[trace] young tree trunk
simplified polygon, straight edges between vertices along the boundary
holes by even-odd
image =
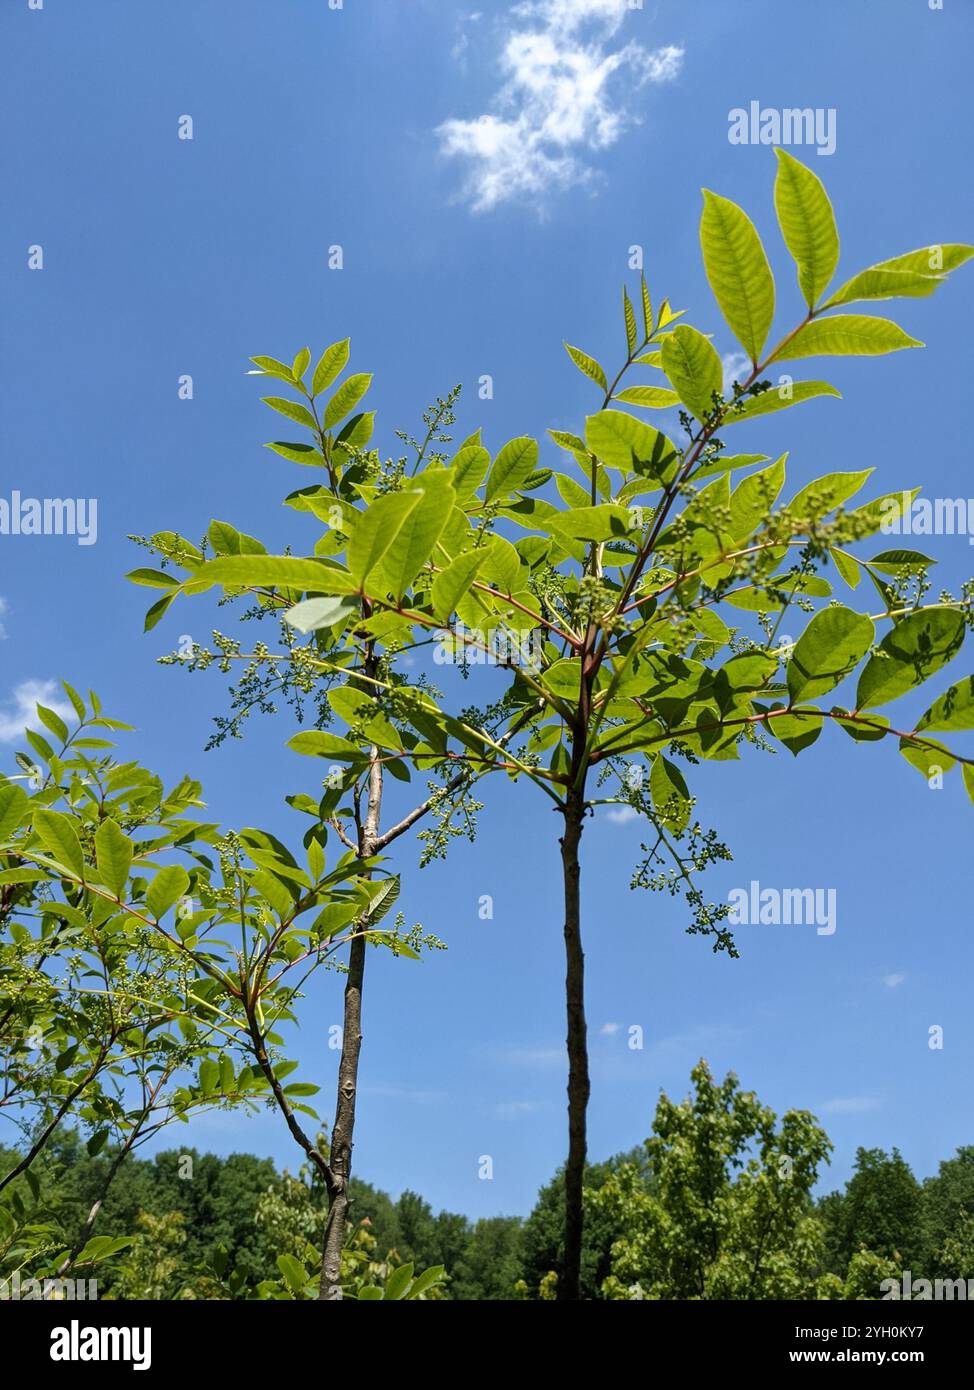
[[[361,1045],[361,1004],[366,948],[364,936],[354,936],[350,946],[349,966],[344,998],[343,1034],[335,1118],[329,1164],[336,1181],[329,1197],[329,1210],[323,1249],[323,1262],[319,1299],[326,1301],[342,1300],[341,1275],[341,1256],[347,1223],[349,1203],[348,1184],[350,1180],[359,1057]]]
[[[351,940],[348,973],[344,995],[343,1030],[335,1117],[329,1163],[334,1180],[329,1197],[329,1211],[324,1240],[322,1271],[319,1296],[320,1301],[341,1301],[341,1255],[347,1226],[359,1060],[362,1037],[362,997],[367,939],[359,933]],[[378,837],[382,795],[382,772],[378,749],[373,748],[369,780],[367,814],[360,831],[359,857],[367,858],[374,854]]]
[[[565,911],[564,932],[566,956],[567,1047],[569,1062],[568,1094],[569,1148],[565,1172],[565,1226],[563,1266],[557,1289],[558,1300],[580,1300],[580,1275],[583,1229],[583,1186],[586,1155],[586,1113],[590,1090],[584,996],[584,958],[581,935],[579,850],[585,807],[583,789],[570,791],[565,806],[565,831],[561,843]]]

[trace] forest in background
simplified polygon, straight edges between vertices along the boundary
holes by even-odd
[[[808,1191],[831,1145],[808,1112],[790,1111],[780,1121],[732,1076],[717,1084],[702,1061],[693,1071],[694,1095],[675,1105],[662,1095],[646,1145],[587,1167],[583,1294],[584,1298],[786,1298],[877,1299],[883,1278],[974,1278],[974,1145],[962,1147],[921,1182],[898,1151],[860,1148],[847,1185],[816,1200]],[[16,1179],[13,1201],[31,1205],[32,1259],[59,1248],[74,1242],[99,1198],[98,1236],[122,1247],[95,1268],[99,1298],[155,1300],[300,1297],[287,1279],[288,1267],[320,1243],[328,1208],[319,1178],[309,1169],[279,1171],[271,1160],[244,1153],[221,1157],[188,1148],[166,1150],[147,1160],[128,1155],[115,1171],[110,1147],[92,1156],[78,1131],[67,1130],[51,1142],[36,1172]],[[433,1207],[421,1194],[406,1190],[398,1197],[355,1179],[344,1270],[352,1286],[382,1288],[395,1268],[445,1269],[425,1296],[454,1300],[554,1299],[564,1240],[564,1174],[558,1171],[541,1189],[531,1214],[478,1219]],[[0,1241],[0,1276],[9,1280],[23,1250],[17,1238]],[[10,1171],[20,1154],[1,1148],[0,1173]]]

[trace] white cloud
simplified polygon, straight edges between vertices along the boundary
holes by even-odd
[[[892,973],[882,977],[882,982],[887,988],[892,989],[896,988],[905,981],[906,977],[905,973]]]
[[[466,56],[470,46],[469,26],[477,24],[482,18],[481,12],[477,11],[461,15],[456,25],[456,37],[451,52],[451,56],[460,66],[462,71],[466,71]]]
[[[40,703],[53,710],[63,718],[73,717],[74,710],[60,695],[59,688],[53,680],[26,680],[15,687],[11,698],[0,709],[0,743],[12,743],[22,738],[25,727],[40,728],[36,715],[35,706]]]
[[[735,351],[725,354],[722,358],[723,384],[723,395],[729,398],[734,381],[744,382],[749,374],[751,365],[750,360],[745,353]]]
[[[881,1102],[875,1097],[847,1097],[829,1100],[821,1108],[824,1113],[843,1115],[859,1114],[880,1109]]]
[[[684,51],[673,44],[651,51],[633,39],[619,48],[610,46],[628,11],[628,0],[525,0],[510,9],[500,63],[504,80],[487,111],[472,119],[449,119],[437,128],[442,153],[464,159],[469,165],[462,192],[476,211],[487,211],[508,200],[527,196],[539,201],[546,193],[590,182],[594,174],[583,156],[610,147],[637,118],[631,107],[632,95],[644,84],[668,81],[679,75]],[[625,70],[625,82],[613,80]]]
[[[633,821],[639,819],[641,813],[634,807],[630,805],[617,805],[609,808],[606,812],[606,819],[615,824],[625,824]]]
[[[611,1036],[619,1032],[622,1026],[621,1024],[614,1022],[608,1022],[603,1024],[599,1031],[602,1036]]]
[[[535,1113],[542,1108],[543,1103],[538,1101],[523,1101],[505,1102],[499,1103],[494,1107],[495,1113],[499,1118],[511,1119]]]

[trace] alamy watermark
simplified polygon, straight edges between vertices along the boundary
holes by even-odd
[[[752,100],[747,108],[735,108],[728,112],[728,140],[733,145],[814,146],[818,155],[832,155],[836,148],[836,108],[762,108],[760,101]]]
[[[762,888],[758,880],[752,880],[748,888],[734,888],[728,896],[730,911],[727,920],[729,925],[802,925],[815,926],[818,935],[829,936],[835,933],[837,922],[837,891],[833,888]]]
[[[910,1270],[904,1270],[899,1278],[888,1278],[881,1281],[880,1286],[882,1300],[935,1301],[963,1301],[974,1300],[974,1279],[952,1279],[938,1278],[931,1280],[924,1278],[914,1279]]]
[[[523,667],[535,672],[541,669],[544,656],[544,641],[540,628],[521,633],[502,624],[485,630],[466,628],[462,621],[458,621],[454,630],[440,629],[435,634],[436,646],[432,655],[436,665],[495,665],[507,667]]]
[[[882,534],[905,536],[950,535],[966,535],[970,544],[974,545],[974,498],[936,498],[914,497],[908,491],[882,499],[881,506],[883,517],[880,528]]]
[[[18,1269],[10,1277],[0,1280],[0,1301],[96,1301],[98,1297],[97,1279],[78,1279],[53,1277],[40,1279],[32,1278],[22,1279]]]
[[[97,540],[97,498],[46,498],[24,497],[19,490],[13,490],[9,497],[0,496],[0,536],[74,536],[79,545],[93,545]]]

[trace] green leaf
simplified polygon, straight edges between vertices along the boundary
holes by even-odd
[[[347,452],[365,448],[371,440],[374,429],[375,416],[377,412],[373,411],[356,413],[343,425],[336,439],[336,449],[340,447]]]
[[[146,902],[150,913],[156,921],[161,920],[173,905],[186,896],[190,883],[189,876],[181,866],[172,865],[161,868],[156,874],[149,886],[146,895]]]
[[[350,572],[357,584],[361,586],[389,548],[412,511],[418,507],[425,495],[418,489],[393,493],[388,493],[375,499],[360,516],[348,546],[347,559]]]
[[[646,280],[645,274],[641,273],[640,279],[641,299],[645,341],[651,338],[653,330],[653,314],[651,300]]]
[[[661,387],[643,386],[634,386],[615,393],[612,399],[620,403],[629,404],[648,409],[659,409],[668,408],[676,404],[679,398],[675,392]]]
[[[260,868],[253,871],[248,871],[243,875],[282,923],[294,914],[294,901],[289,891],[275,874],[266,869]]]
[[[325,462],[324,457],[318,449],[311,445],[276,441],[265,444],[265,446],[288,460],[307,466],[323,467]]]
[[[745,398],[738,405],[728,410],[724,424],[730,424],[763,416],[816,397],[827,396],[841,398],[841,393],[828,383],[821,381],[792,382]]]
[[[943,774],[952,770],[956,763],[956,758],[945,746],[934,740],[916,743],[908,738],[901,738],[899,742],[899,750],[902,756],[927,779],[936,774]]]
[[[37,715],[41,722],[49,731],[53,732],[62,743],[66,742],[69,736],[69,730],[63,719],[53,710],[39,703],[35,706]]]
[[[860,491],[874,470],[870,468],[854,472],[828,474],[810,483],[800,490],[787,506],[796,517],[816,520],[826,515]]]
[[[572,346],[566,342],[564,345],[572,360],[582,373],[600,387],[605,393],[608,389],[608,384],[605,372],[598,362],[577,348]]]
[[[92,1263],[100,1262],[106,1259],[131,1245],[133,1241],[133,1237],[111,1237],[103,1235],[91,1238],[77,1256],[74,1262],[76,1267]]]
[[[86,708],[84,702],[80,696],[68,682],[62,681],[62,687],[67,695],[74,709],[79,720],[83,722],[86,716]]]
[[[138,568],[128,573],[126,577],[129,581],[139,585],[164,589],[168,589],[178,585],[179,581],[174,574],[150,568]]]
[[[84,881],[84,858],[81,843],[71,818],[64,813],[39,808],[33,815],[33,828],[44,847],[59,864],[70,871],[80,880]]]
[[[629,536],[632,523],[630,515],[626,508],[609,504],[594,505],[567,509],[552,520],[552,530],[557,537],[565,537],[571,540],[585,540],[595,542],[605,542],[611,539],[625,539]]]
[[[875,265],[861,272],[848,281],[833,295],[823,307],[827,309],[858,301],[871,300],[883,300],[896,297],[924,297],[932,294],[945,277],[919,274],[913,271],[884,269]]]
[[[884,523],[892,524],[906,511],[919,494],[920,489],[914,489],[909,491],[892,493],[876,499],[848,513],[849,520],[856,523],[856,538],[860,540],[874,534],[880,530]]]
[[[720,397],[722,389],[723,375],[720,357],[708,339],[688,325],[680,324],[663,339],[662,351],[663,369],[682,402],[698,419],[705,420],[714,409],[714,396]]]
[[[225,1093],[231,1093],[235,1088],[236,1079],[232,1059],[225,1054],[221,1054],[219,1061],[220,1077],[221,1090]]]
[[[323,939],[329,938],[349,924],[361,914],[361,908],[356,903],[332,903],[323,908],[315,920],[313,930]]]
[[[869,709],[897,698],[927,679],[955,656],[962,646],[965,630],[963,613],[944,607],[920,609],[903,619],[879,643],[879,652],[871,657],[861,675],[856,698],[857,709]]]
[[[944,243],[922,248],[880,262],[872,269],[881,269],[917,272],[923,274],[936,275],[950,272],[968,261],[974,254],[974,246],[956,243]]]
[[[797,266],[799,286],[809,308],[813,308],[832,279],[839,258],[839,241],[833,210],[822,182],[810,169],[779,146],[776,150],[778,165],[774,194],[775,207],[785,243]]]
[[[144,620],[144,632],[148,633],[159,623],[176,597],[176,591],[172,591],[152,605],[146,613]]]
[[[384,1294],[384,1300],[398,1301],[404,1298],[412,1282],[414,1267],[413,1263],[407,1263],[393,1270],[387,1278]]]
[[[833,689],[855,668],[871,647],[875,636],[874,624],[869,617],[842,606],[834,606],[822,610],[813,617],[795,647],[787,666],[787,681],[792,703],[815,699]]]
[[[450,475],[456,492],[458,505],[462,505],[473,497],[486,476],[491,462],[488,450],[481,445],[467,445],[462,447],[452,461],[450,467]]]
[[[409,509],[382,557],[380,583],[392,592],[397,599],[401,599],[421,569],[429,560],[451,514],[456,497],[447,470],[427,471],[417,481],[422,490],[418,504]]]
[[[376,926],[387,914],[399,898],[401,889],[399,876],[391,876],[378,882],[362,885],[368,896],[368,920],[371,927]]]
[[[307,408],[286,398],[272,397],[262,398],[263,402],[282,415],[313,430],[317,429],[313,415]]]
[[[360,611],[357,599],[347,595],[339,596],[332,595],[304,600],[288,610],[284,616],[288,623],[304,634],[333,627],[341,622],[347,621],[351,615]]]
[[[293,1293],[300,1293],[305,1288],[309,1281],[309,1276],[305,1268],[293,1255],[284,1254],[277,1257],[276,1263],[286,1283]]]
[[[974,677],[969,677],[953,685],[941,696],[933,704],[922,717],[916,727],[916,733],[925,730],[948,731],[974,730]]]
[[[310,362],[311,353],[309,347],[304,347],[296,354],[291,367],[292,374],[296,382],[302,382],[304,375]]]
[[[558,447],[574,454],[583,456],[587,453],[584,441],[578,436],[570,432],[550,429],[547,432],[549,436]]]
[[[429,1268],[415,1278],[407,1296],[410,1301],[418,1299],[426,1290],[441,1281],[446,1270],[443,1264]]]
[[[814,711],[781,715],[769,720],[766,726],[770,734],[775,737],[796,757],[802,751],[816,742],[822,731],[824,716],[819,712]]]
[[[322,427],[328,431],[351,413],[368,390],[372,381],[372,374],[360,373],[351,376],[346,380],[327,404]]]
[[[367,755],[363,750],[344,738],[321,730],[309,730],[301,732],[289,739],[287,745],[291,750],[301,754],[322,757],[337,761],[347,761],[358,762],[367,760]]]
[[[432,586],[432,602],[434,615],[439,622],[447,622],[454,611],[458,602],[468,591],[479,569],[486,557],[486,549],[480,548],[460,555],[438,574]]]
[[[735,541],[748,542],[772,508],[784,484],[786,456],[782,456],[766,468],[757,470],[739,483],[730,498],[730,512],[726,527],[728,533]]]
[[[354,579],[346,572],[319,560],[286,556],[243,555],[219,557],[206,563],[194,573],[190,582],[194,585],[220,583],[228,587],[250,587],[287,588],[302,592],[333,594],[354,592],[357,587]]]
[[[933,558],[927,556],[921,552],[906,548],[897,548],[882,552],[866,562],[873,569],[895,576],[904,571],[921,571],[937,563]]]
[[[520,555],[511,542],[498,534],[492,534],[487,538],[485,559],[482,571],[482,578],[504,594],[513,594],[523,586],[522,579],[523,573]]]
[[[253,375],[263,374],[273,376],[283,380],[292,385],[296,384],[290,367],[274,358],[266,356],[256,356],[249,359],[261,370],[256,373],[247,373]]]
[[[862,576],[862,569],[858,560],[843,550],[836,547],[830,547],[830,554],[840,575],[848,586],[853,590],[858,587]]]
[[[692,802],[686,782],[679,768],[660,754],[654,759],[650,775],[650,789],[654,808],[658,817],[665,827],[675,832],[681,832],[688,824],[692,808]]]
[[[638,343],[638,333],[634,309],[627,288],[623,287],[623,296],[624,317],[628,352],[631,359]]]
[[[104,1148],[109,1138],[109,1130],[106,1128],[94,1132],[89,1138],[86,1145],[86,1149],[89,1156],[94,1157]]]
[[[822,355],[880,355],[907,348],[922,347],[923,343],[909,336],[895,323],[886,319],[862,315],[841,314],[806,322],[790,340],[770,358],[770,362]]]
[[[606,465],[628,473],[634,471],[662,480],[666,472],[677,460],[677,450],[670,440],[658,430],[626,412],[615,410],[604,410],[586,418],[586,447]]]
[[[758,362],[773,319],[775,302],[774,280],[761,240],[752,222],[739,206],[704,188],[704,205],[700,226],[700,238],[706,275],[724,318],[754,365]]]
[[[124,896],[134,851],[133,843],[112,819],[106,819],[99,827],[94,836],[97,869],[103,883],[119,900]]]
[[[333,383],[347,364],[349,357],[349,346],[350,340],[347,338],[328,347],[321,356],[315,368],[312,384],[312,395],[316,397]]]
[[[555,662],[543,672],[542,680],[546,688],[559,698],[573,700],[578,696],[580,688],[581,666],[577,659],[564,658]]]
[[[971,802],[974,803],[974,768],[967,764],[962,765],[962,772],[964,784]]]
[[[29,797],[22,787],[13,782],[0,782],[0,841],[5,841],[24,821],[29,801]]]
[[[539,454],[537,440],[527,437],[518,437],[505,444],[496,457],[487,479],[486,502],[506,499],[518,490],[536,468]]]

